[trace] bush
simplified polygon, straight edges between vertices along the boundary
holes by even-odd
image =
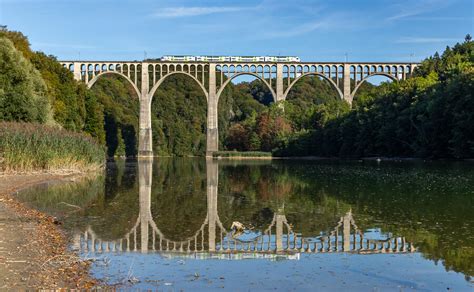
[[[0,170],[5,172],[14,171],[58,170],[84,171],[97,169],[103,166],[105,159],[105,147],[101,146],[93,139],[78,133],[74,133],[61,129],[38,124],[6,122],[0,122]]]

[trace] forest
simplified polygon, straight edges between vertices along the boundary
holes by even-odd
[[[302,77],[291,90],[286,101],[276,104],[264,83],[258,80],[235,83],[229,83],[219,101],[219,130],[220,150],[257,151],[271,152],[275,156],[368,157],[474,158],[474,101],[472,95],[474,84],[474,44],[469,34],[464,41],[424,60],[408,80],[375,85],[365,82],[359,90],[352,106],[338,99],[335,91],[328,82],[315,77]],[[106,147],[108,156],[136,156],[139,107],[138,98],[131,85],[119,76],[109,76],[99,79],[91,89],[74,80],[72,73],[58,63],[56,57],[31,50],[27,37],[22,34],[3,27],[0,31],[2,54],[22,54],[16,59],[4,59],[0,64],[0,119],[6,121],[32,122],[84,133]],[[185,75],[176,74],[166,79],[153,96],[152,109],[153,149],[156,156],[204,156],[206,141],[206,99],[199,85]],[[20,76],[23,82],[11,82]]]
[[[278,155],[291,156],[295,155],[300,156],[310,155],[338,157],[364,157],[375,156],[398,157],[447,158],[474,158],[474,102],[473,98],[474,86],[474,43],[468,34],[463,42],[447,48],[441,55],[437,53],[423,61],[415,71],[412,77],[404,81],[384,83],[358,95],[352,109],[337,117],[328,112],[330,117],[326,119],[316,119],[322,123],[313,123],[313,127],[308,131],[300,132],[290,137],[281,148],[276,150]]]

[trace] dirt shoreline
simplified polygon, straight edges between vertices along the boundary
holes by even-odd
[[[68,239],[55,218],[31,208],[20,202],[16,199],[14,194],[20,190],[44,183],[55,181],[64,182],[75,180],[85,175],[77,172],[69,172],[43,173],[39,172],[27,174],[0,174],[0,289],[16,290],[21,289],[58,289],[62,288],[75,289],[87,289],[98,285],[97,281],[89,276],[89,262],[81,261],[78,255],[68,249]]]

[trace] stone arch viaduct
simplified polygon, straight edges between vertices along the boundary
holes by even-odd
[[[227,84],[233,79],[242,75],[251,75],[261,80],[269,89],[275,102],[284,101],[290,90],[301,77],[308,76],[318,76],[328,81],[335,89],[339,97],[351,104],[354,97],[360,86],[369,78],[376,75],[385,76],[395,81],[409,78],[418,63],[393,63],[359,62],[355,63],[339,62],[297,62],[291,63],[257,62],[195,62],[139,61],[61,61],[61,64],[72,72],[76,80],[84,82],[90,87],[103,75],[116,74],[126,79],[134,88],[139,98],[140,106],[140,114],[138,156],[143,157],[153,156],[152,145],[151,114],[151,104],[153,96],[160,85],[170,76],[177,74],[183,74],[194,80],[201,88],[206,97],[208,106],[207,115],[207,155],[211,156],[213,151],[218,151],[218,101]]]
[[[140,161],[138,165],[139,185],[139,212],[135,224],[123,237],[112,240],[103,240],[89,227],[76,233],[73,242],[74,248],[83,252],[140,252],[145,253],[153,251],[178,255],[185,255],[194,256],[198,253],[202,259],[212,254],[224,257],[244,253],[254,257],[276,254],[291,255],[302,253],[333,253],[337,252],[366,254],[383,253],[408,253],[416,251],[416,247],[402,236],[393,236],[377,239],[366,235],[356,224],[351,210],[341,217],[338,222],[334,222],[334,227],[324,235],[316,236],[308,236],[295,231],[291,223],[287,221],[283,206],[274,211],[272,222],[264,229],[256,233],[251,237],[240,238],[235,232],[225,227],[219,218],[218,207],[218,189],[219,167],[218,162],[211,159],[206,159],[207,213],[200,227],[192,236],[179,240],[171,240],[162,232],[152,216],[151,205],[153,161],[145,159]],[[314,220],[312,217],[306,220]]]

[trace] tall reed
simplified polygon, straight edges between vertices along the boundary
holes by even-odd
[[[38,124],[6,122],[0,122],[0,171],[5,172],[20,172],[52,170],[85,171],[100,168],[105,163],[105,147],[99,144],[91,138],[79,133],[70,132],[63,129]]]

